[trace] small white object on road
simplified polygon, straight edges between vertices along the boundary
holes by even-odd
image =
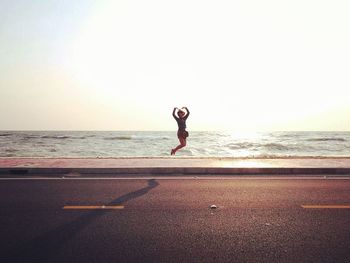
[[[218,207],[215,205],[211,205],[210,208],[212,209],[216,209]]]

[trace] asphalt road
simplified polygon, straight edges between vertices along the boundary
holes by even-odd
[[[106,179],[0,180],[0,259],[1,263],[14,262],[216,262],[350,262],[350,209],[330,209],[325,207],[316,209],[303,208],[302,205],[350,205],[350,179],[274,179],[204,178],[160,179]],[[121,209],[63,209],[64,206],[87,206],[102,206],[117,206]],[[217,205],[216,209],[209,208],[213,204]]]

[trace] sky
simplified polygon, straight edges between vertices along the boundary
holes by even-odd
[[[317,0],[268,0],[216,1],[196,0],[160,1],[64,0],[0,0],[0,130],[175,130],[177,126],[171,114],[174,107],[187,106],[192,112],[186,124],[190,130],[277,131],[319,130],[334,131],[350,131],[350,2],[338,0],[331,1]]]

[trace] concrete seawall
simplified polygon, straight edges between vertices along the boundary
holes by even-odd
[[[138,158],[0,158],[0,175],[26,175],[39,174],[52,175],[73,174],[80,175],[88,174],[111,175],[139,175],[143,174],[162,175],[267,175],[335,175],[350,176],[350,157],[338,158],[284,158],[264,159],[258,158],[254,159],[240,158],[181,158],[177,157],[173,158],[162,157],[154,158]]]

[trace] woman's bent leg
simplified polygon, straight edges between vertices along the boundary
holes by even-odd
[[[179,140],[180,144],[174,149],[172,150],[172,154],[173,154],[177,153],[175,152],[182,148],[186,146],[186,139],[182,138],[179,138]]]

